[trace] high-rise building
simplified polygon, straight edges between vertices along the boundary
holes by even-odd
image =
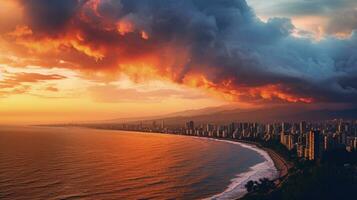
[[[330,135],[324,135],[323,139],[323,143],[324,151],[326,151],[330,149],[331,149],[331,139]]]
[[[161,122],[161,129],[164,129],[165,128],[165,124],[163,119]]]
[[[192,121],[190,121],[186,123],[186,129],[190,130],[194,130],[194,122]]]
[[[338,125],[337,130],[337,132],[341,133],[343,130],[343,125],[341,121]]]
[[[306,122],[305,121],[301,121],[300,124],[299,128],[300,134],[304,134],[306,130]]]
[[[229,123],[228,130],[228,134],[232,135],[236,128],[235,123],[231,123],[230,125]]]
[[[287,123],[283,122],[282,121],[281,129],[282,127],[282,132],[284,132],[284,134],[287,130]]]
[[[206,127],[206,131],[208,132],[213,131],[214,127],[213,125],[209,124],[207,124]]]
[[[267,125],[266,130],[267,135],[268,134],[271,134],[273,132],[271,124],[267,124],[266,127]]]
[[[309,155],[308,159],[311,160],[316,160],[319,156],[320,150],[320,146],[319,131],[315,130],[311,130],[308,135],[309,151]]]
[[[290,134],[290,135],[287,136],[287,140],[286,143],[287,141],[286,147],[287,145],[288,150],[290,150],[294,149],[295,139],[295,137],[294,136]]]
[[[339,133],[339,142],[340,144],[344,144],[345,146],[346,142],[346,132],[343,131]]]
[[[305,151],[305,146],[303,145],[298,145],[297,148],[297,155],[299,158],[304,157]]]

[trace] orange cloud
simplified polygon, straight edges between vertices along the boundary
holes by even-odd
[[[307,97],[301,97],[290,94],[286,92],[284,92],[284,86],[280,85],[269,85],[265,86],[256,88],[250,88],[248,92],[251,96],[261,98],[265,100],[270,100],[279,99],[287,102],[294,103],[311,103],[313,102],[313,98]]]
[[[184,83],[190,86],[202,88],[208,91],[215,96],[218,96],[231,101],[239,101],[246,102],[244,101],[253,102],[261,102],[279,101],[293,103],[312,103],[314,100],[310,97],[300,97],[286,91],[285,90],[283,85],[269,85],[258,87],[235,86],[233,80],[225,80],[220,83],[222,84],[216,84],[210,81],[202,75],[196,76],[188,76],[184,79]]]
[[[60,90],[57,88],[52,86],[48,86],[47,88],[46,86],[46,90],[52,92],[57,92]]]
[[[118,22],[117,27],[117,29],[120,34],[121,35],[123,36],[127,34],[128,33],[134,32],[135,29],[133,23],[130,22],[125,20],[121,20],[123,21]]]
[[[10,95],[11,95],[23,94],[27,92],[32,88],[29,86],[23,86],[16,88],[15,88],[8,90],[2,90],[1,88],[2,88],[0,84],[0,96],[1,97],[6,97]]]
[[[103,68],[112,68],[128,75],[135,81],[138,82],[155,79],[171,80],[192,87],[200,88],[205,90],[211,95],[231,101],[255,101],[255,99],[268,100],[280,100],[293,103],[299,102],[308,103],[312,102],[312,98],[299,97],[282,91],[281,86],[271,85],[255,88],[235,86],[232,79],[228,79],[224,80],[220,83],[215,83],[209,80],[204,73],[195,71],[185,73],[184,77],[180,77],[184,69],[183,67],[189,55],[187,51],[183,47],[182,51],[178,51],[179,47],[166,47],[160,50],[161,54],[155,51],[148,52],[134,58],[130,55],[123,52],[122,54],[129,56],[122,59],[113,57],[115,54],[121,57],[121,49],[107,49],[112,47],[98,45],[96,49],[90,45],[97,46],[88,42],[84,35],[79,32],[75,34],[71,32],[69,35],[58,38],[33,38],[30,29],[23,27],[19,27],[9,35],[17,38],[17,44],[22,45],[31,50],[36,51],[37,55],[45,55],[50,52],[54,53],[54,57],[61,57],[64,52],[73,50],[82,53],[88,57],[87,62],[79,57],[72,57],[73,54],[65,59],[78,64],[79,68],[86,70],[84,65],[89,64],[87,67],[93,66],[96,71],[106,63],[110,65]],[[143,31],[141,37],[146,40],[150,37]],[[121,31],[124,37],[126,33],[130,32],[128,28]],[[113,55],[106,53],[115,51]],[[131,48],[124,46],[122,48]],[[91,58],[95,61],[91,62]],[[57,63],[59,59],[55,59]],[[171,67],[176,64],[176,67]]]
[[[46,81],[57,80],[61,80],[67,78],[64,76],[55,74],[51,74],[47,75],[48,74],[30,73],[9,73],[5,71],[2,75],[3,77],[0,81],[0,96],[4,96],[16,94],[21,94],[25,93],[31,89],[31,85],[27,85],[30,83],[34,83]]]
[[[141,37],[146,40],[150,39],[149,38],[149,36],[147,32],[143,31],[141,31]]]
[[[8,83],[19,83],[28,82],[26,83],[32,82],[36,82],[48,80],[57,80],[64,79],[67,77],[60,75],[54,74],[46,75],[48,74],[30,73],[18,73],[14,74],[8,74],[4,81]]]
[[[7,33],[11,38],[15,39],[16,44],[20,45],[25,47],[31,52],[42,54],[50,52],[55,52],[65,51],[71,49],[71,48],[86,55],[95,59],[96,61],[102,59],[104,56],[104,48],[97,47],[91,46],[85,43],[83,37],[80,32],[68,34],[59,38],[52,38],[47,36],[38,38],[39,37],[34,36],[32,30],[26,26],[17,26],[13,32]]]
[[[210,66],[210,54],[198,61],[192,61],[193,55],[190,41],[181,41],[175,37],[166,40],[161,38],[166,35],[158,35],[146,30],[144,25],[140,23],[140,17],[130,15],[117,20],[106,17],[99,11],[101,0],[89,0],[80,7],[66,22],[58,32],[48,31],[45,27],[34,28],[29,25],[19,25],[13,30],[2,36],[9,47],[8,50],[19,59],[3,59],[4,64],[19,65],[34,65],[46,67],[57,66],[78,69],[86,73],[94,73],[101,72],[110,76],[116,73],[123,73],[129,75],[135,82],[157,79],[183,84],[191,87],[200,88],[215,96],[233,101],[262,101],[275,100],[289,102],[301,102],[308,103],[313,102],[311,98],[295,94],[290,91],[284,90],[284,86],[276,84],[263,84],[256,86],[250,86],[239,83],[234,74],[224,72],[224,68],[220,67],[220,63],[214,63],[215,67]],[[15,77],[6,80],[7,84],[25,82],[31,80],[37,81],[51,77],[43,77],[33,74],[19,74]],[[15,41],[10,45],[10,41]]]
[[[22,26],[18,25],[13,32],[8,33],[8,35],[12,36],[18,38],[16,37],[21,37],[31,35],[33,34],[32,30],[27,26]]]

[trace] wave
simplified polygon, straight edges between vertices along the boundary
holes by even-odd
[[[224,200],[235,199],[243,197],[247,192],[245,188],[246,183],[251,180],[256,181],[262,178],[266,178],[273,179],[277,178],[279,174],[277,170],[273,161],[267,152],[253,145],[240,142],[217,139],[211,138],[196,137],[198,138],[211,140],[229,143],[237,145],[254,151],[264,157],[265,161],[257,164],[249,168],[247,172],[237,174],[231,181],[230,185],[228,186],[226,190],[209,198],[205,198],[205,200]]]

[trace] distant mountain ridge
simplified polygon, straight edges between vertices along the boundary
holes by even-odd
[[[217,112],[230,111],[238,108],[236,107],[238,106],[230,105],[224,105],[222,106],[212,107],[208,107],[200,109],[193,109],[176,112],[162,115],[151,116],[143,117],[123,118],[122,118],[107,120],[100,121],[106,123],[125,122],[141,121],[163,119],[177,117],[190,117],[195,116],[212,114]]]
[[[166,115],[141,118],[118,119],[105,121],[109,123],[136,123],[140,121],[145,123],[149,123],[156,120],[164,120],[166,125],[180,125],[184,124],[188,121],[194,121],[198,123],[219,123],[242,122],[266,122],[289,121],[300,121],[304,120],[309,121],[318,121],[336,119],[348,119],[353,120],[357,119],[357,108],[335,110],[331,109],[316,109],[312,110],[302,106],[279,106],[267,108],[251,109],[243,109],[227,106],[222,106],[218,107],[213,107],[201,109],[178,112]]]

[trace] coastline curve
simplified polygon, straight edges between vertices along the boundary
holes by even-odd
[[[251,180],[256,181],[262,178],[269,178],[271,181],[279,177],[279,173],[276,167],[274,162],[270,156],[268,152],[252,144],[248,144],[236,141],[217,139],[212,138],[194,137],[197,138],[211,140],[229,143],[239,145],[244,148],[252,150],[256,152],[263,157],[265,161],[257,164],[249,168],[247,172],[237,174],[234,178],[231,179],[231,183],[228,186],[223,192],[207,198],[204,198],[204,200],[225,200],[241,198],[247,193],[245,186],[246,183]]]

